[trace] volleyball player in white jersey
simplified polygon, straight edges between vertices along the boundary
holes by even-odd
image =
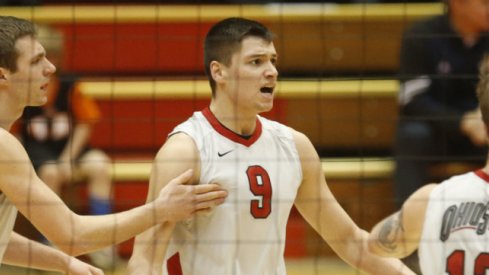
[[[176,127],[157,155],[151,177],[160,181],[150,187],[149,201],[163,187],[160,183],[189,168],[195,169],[194,180],[196,184],[220,183],[229,193],[226,202],[207,215],[174,225],[167,224],[156,227],[137,236],[133,253],[128,266],[129,274],[160,274],[165,271],[162,267],[168,243],[173,231],[172,251],[166,256],[171,256],[174,250],[179,252],[183,273],[187,275],[211,274],[216,275],[248,275],[285,274],[284,253],[286,224],[291,208],[294,204],[303,216],[345,261],[358,268],[372,274],[412,274],[399,260],[383,259],[370,255],[366,248],[367,233],[356,226],[334,198],[326,183],[319,158],[313,146],[306,136],[284,125],[262,118],[258,114],[272,109],[278,73],[276,68],[277,56],[270,31],[260,23],[242,18],[230,18],[219,22],[210,29],[205,41],[205,66],[212,90],[212,99],[209,107],[200,112],[196,112],[190,119]]]
[[[47,270],[52,270],[75,275],[104,274],[101,270],[84,263],[72,256],[90,252],[126,240],[152,226],[169,221],[173,222],[190,217],[201,210],[205,210],[222,202],[227,193],[214,184],[207,188],[203,186],[186,186],[181,184],[190,179],[192,173],[188,171],[168,184],[166,188],[154,196],[155,201],[127,211],[110,215],[96,216],[81,216],[72,212],[54,192],[38,178],[25,150],[17,139],[8,131],[14,122],[19,117],[26,106],[38,106],[47,102],[47,90],[50,76],[54,73],[56,68],[47,58],[43,46],[38,42],[34,25],[28,21],[14,17],[0,16],[0,259],[1,263]],[[34,242],[12,231],[18,209],[45,236],[60,250]]]
[[[482,169],[453,177],[439,184],[431,184],[418,189],[403,205],[402,209],[380,222],[373,228],[369,240],[369,247],[372,252],[383,256],[403,258],[409,255],[418,249],[420,267],[423,274],[448,274],[452,275],[487,274],[489,268],[489,161]],[[480,108],[487,133],[489,124],[489,60],[487,56],[481,64],[480,73],[480,79],[477,90]]]

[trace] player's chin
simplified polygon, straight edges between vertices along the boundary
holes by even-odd
[[[36,106],[41,106],[47,103],[47,97],[45,96],[41,96],[36,98],[32,97],[29,99],[26,105],[29,106],[38,107]]]
[[[260,113],[263,112],[267,112],[272,110],[273,108],[273,101],[268,101],[270,102],[264,102],[260,104],[259,103],[258,109]]]

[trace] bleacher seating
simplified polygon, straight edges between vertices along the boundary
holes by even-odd
[[[290,126],[306,134],[318,149],[342,149],[346,151],[379,150],[390,148],[398,115],[396,97],[399,83],[395,80],[327,80],[301,79],[279,81],[277,97],[273,110],[265,115]],[[199,110],[206,106],[210,97],[210,91],[206,80],[150,80],[146,79],[130,80],[105,79],[101,80],[84,81],[79,85],[82,91],[97,99],[104,113],[104,120],[97,126],[93,138],[94,145],[105,148],[112,148],[120,151],[130,148],[154,152],[163,142],[167,133],[180,122],[187,118],[194,111]]]
[[[384,72],[393,73],[397,69],[401,33],[412,21],[427,16],[441,13],[443,9],[442,3],[356,4],[296,4],[244,5],[67,5],[27,7],[2,7],[0,15],[13,15],[30,19],[40,23],[52,24],[63,31],[67,36],[65,70],[88,75],[203,75],[201,42],[210,25],[220,19],[231,16],[242,16],[259,20],[269,26],[277,35],[275,44],[280,55],[279,69],[282,75],[292,75],[317,77],[334,76],[341,73],[358,76],[368,75],[372,72]]]
[[[441,3],[407,4],[280,4],[254,5],[66,5],[27,7],[2,7],[0,15],[12,15],[55,26],[66,34],[65,70],[88,77],[80,83],[82,91],[94,97],[101,107],[104,117],[96,127],[92,140],[92,145],[106,149],[114,158],[113,171],[116,211],[144,203],[151,161],[170,130],[194,111],[201,109],[208,104],[210,93],[207,82],[203,78],[201,43],[210,25],[223,17],[242,16],[262,21],[278,35],[275,44],[280,56],[279,71],[284,78],[280,81],[274,111],[264,115],[284,123],[306,134],[320,151],[342,151],[342,158],[322,157],[323,167],[330,188],[344,208],[361,227],[368,229],[378,220],[394,210],[391,179],[394,164],[388,153],[394,137],[394,129],[397,119],[397,96],[398,84],[395,79],[402,31],[412,22],[426,16],[442,13],[443,7]],[[313,255],[317,253],[329,253],[318,246],[317,237],[293,211],[288,229],[287,256]],[[76,208],[85,205],[84,198],[78,195],[85,190],[83,185],[68,190],[66,199]],[[120,249],[127,256],[130,252],[130,241]],[[385,153],[380,157],[369,153],[379,151]]]

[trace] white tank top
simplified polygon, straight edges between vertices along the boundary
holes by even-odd
[[[5,195],[6,194],[1,193],[0,196],[0,265],[2,260],[10,238],[15,222],[17,214],[17,208],[12,204],[10,202]]]
[[[449,178],[433,189],[426,211],[426,215],[419,247],[420,266],[423,274],[441,274],[460,275],[485,274],[489,274],[489,237],[488,233],[489,219],[489,176],[481,170]]]
[[[179,223],[174,233],[173,248],[179,251],[183,273],[189,275],[258,275],[286,274],[284,259],[286,224],[302,178],[301,165],[291,131],[288,127],[258,116],[255,133],[251,136],[246,138],[238,135],[223,126],[207,108],[200,112],[196,112],[190,119],[176,127],[171,134],[182,132],[192,137],[200,153],[201,165],[200,184],[219,183],[228,191],[228,196],[224,204],[215,208],[211,214],[185,222]]]

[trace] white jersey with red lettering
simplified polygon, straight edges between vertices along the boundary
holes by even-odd
[[[481,170],[453,177],[443,182],[433,189],[427,206],[422,235],[418,250],[422,274],[448,274],[453,275],[484,274],[489,273],[489,238],[488,234],[489,218],[488,208],[489,204],[489,176]]]
[[[265,275],[285,274],[284,253],[287,221],[302,179],[302,168],[293,138],[291,129],[281,124],[258,116],[254,133],[248,137],[240,136],[223,126],[207,107],[201,112],[197,112],[185,122],[176,127],[170,135],[182,132],[192,137],[200,154],[200,184],[218,183],[229,192],[224,204],[215,208],[209,215],[178,224],[174,232],[172,248],[179,252],[183,274],[190,275],[254,275],[258,274]]]

